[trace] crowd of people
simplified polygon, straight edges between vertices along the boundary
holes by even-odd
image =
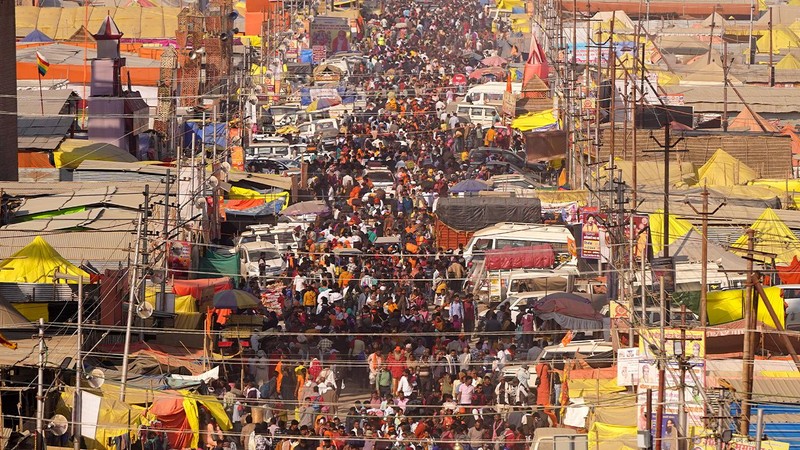
[[[492,20],[486,7],[473,0],[452,0],[427,7],[410,0],[385,0],[383,16],[364,10],[364,36],[352,45],[368,58],[348,79],[350,87],[371,93],[367,109],[345,113],[339,139],[311,162],[309,186],[314,196],[327,204],[331,212],[296,228],[298,251],[286,254],[287,266],[279,313],[271,315],[270,326],[282,332],[269,337],[255,337],[243,354],[245,373],[229,383],[219,380],[201,389],[221,396],[234,424],[234,433],[218,433],[211,418],[202,443],[211,448],[355,450],[418,449],[522,450],[537,428],[558,424],[559,374],[546,364],[532,366],[549,341],[530,337],[536,318],[524,310],[514,321],[507,307],[487,311],[464,286],[468,268],[462,249],[444,250],[435,240],[432,207],[438,197],[447,196],[450,185],[468,177],[488,179],[493,173],[489,165],[468,165],[468,150],[487,145],[521,149],[521,139],[500,126],[481,127],[463,123],[445,107],[455,100],[453,74],[468,74],[476,63],[463,54],[508,46],[507,31]],[[378,188],[368,174],[373,168],[390,169],[396,179],[391,188]],[[258,295],[264,286],[254,281],[243,287]]]

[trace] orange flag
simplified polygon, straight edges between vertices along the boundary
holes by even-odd
[[[1,345],[10,349],[15,350],[17,349],[18,345],[16,342],[11,341],[6,338],[1,333],[0,336],[0,345]]]
[[[567,346],[572,340],[574,335],[572,330],[568,330],[565,336],[562,338],[561,343],[563,346]]]

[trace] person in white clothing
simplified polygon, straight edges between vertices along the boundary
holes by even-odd
[[[413,392],[413,387],[409,381],[410,373],[408,369],[405,369],[398,383],[396,394],[402,394],[405,398],[409,398]]]

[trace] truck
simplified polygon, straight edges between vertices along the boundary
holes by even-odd
[[[536,428],[529,450],[553,450],[557,449],[580,450],[587,450],[588,446],[588,435],[583,433],[579,433],[575,430],[570,428],[547,427],[545,428]]]

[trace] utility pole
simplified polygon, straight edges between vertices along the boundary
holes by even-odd
[[[36,410],[36,449],[44,448],[44,443],[38,441],[44,439],[44,398],[43,385],[45,353],[44,318],[39,318],[38,326],[39,348],[39,355],[37,379]]]
[[[666,355],[665,334],[666,314],[667,310],[666,305],[666,292],[664,284],[664,278],[663,275],[659,277],[660,295],[660,329],[659,348],[660,354],[658,360],[658,394],[656,416],[656,431],[655,450],[662,450],[662,438],[663,428],[662,424],[664,411],[665,395],[665,375]]]
[[[138,273],[139,260],[142,236],[142,224],[144,211],[140,210],[138,218],[136,243],[134,253],[133,265],[129,267],[129,292],[127,317],[125,334],[121,380],[119,401],[124,402],[125,398],[128,373],[128,364],[131,340],[131,331],[133,320],[133,314],[136,295],[135,289],[138,278]]]
[[[728,118],[728,76],[729,70],[727,44],[727,40],[723,37],[723,53],[722,58],[723,80],[723,113],[721,122],[723,132],[727,132],[729,123]]]
[[[709,213],[708,208],[709,193],[705,183],[701,194],[702,202],[702,207],[700,212],[688,201],[685,202],[696,214],[701,216],[702,222],[702,232],[701,255],[702,264],[701,269],[700,311],[700,324],[704,330],[707,323],[707,296],[708,290],[707,286],[708,260],[708,223],[709,217],[715,214],[720,208],[726,204],[725,200]]]
[[[742,362],[743,366],[743,398],[741,404],[741,412],[739,433],[748,437],[749,431],[753,379],[753,372],[754,360],[753,356],[755,344],[754,325],[756,314],[754,310],[753,294],[754,290],[753,262],[754,250],[754,241],[755,229],[749,228],[746,232],[748,242],[747,255],[747,268],[748,278],[745,292],[744,307],[744,324],[745,328],[743,354]]]
[[[769,86],[773,88],[775,81],[775,73],[773,49],[773,14],[772,5],[769,8]]]
[[[167,168],[165,182],[165,190],[163,214],[163,228],[162,232],[164,241],[163,242],[163,259],[162,263],[163,267],[163,274],[160,285],[161,303],[157,309],[163,309],[166,301],[166,288],[168,268],[169,244],[169,217],[170,205],[169,201],[170,197],[171,181],[171,170]]]
[[[143,270],[141,271],[142,281],[140,284],[140,292],[139,303],[144,302],[146,298],[146,284],[144,281],[148,274],[149,268],[149,247],[148,240],[149,238],[148,225],[150,214],[150,191],[149,184],[144,185],[144,202],[142,216],[142,230],[141,257]],[[139,325],[140,325],[139,340],[144,342],[144,320],[140,318]]]
[[[661,147],[664,155],[664,197],[663,208],[664,212],[663,227],[663,257],[668,259],[669,255],[669,206],[670,184],[670,153],[683,139],[682,137],[673,142],[670,139],[671,120],[672,116],[667,109],[666,116],[666,122],[664,128],[664,144],[660,143],[657,138],[651,135],[651,139]]]

